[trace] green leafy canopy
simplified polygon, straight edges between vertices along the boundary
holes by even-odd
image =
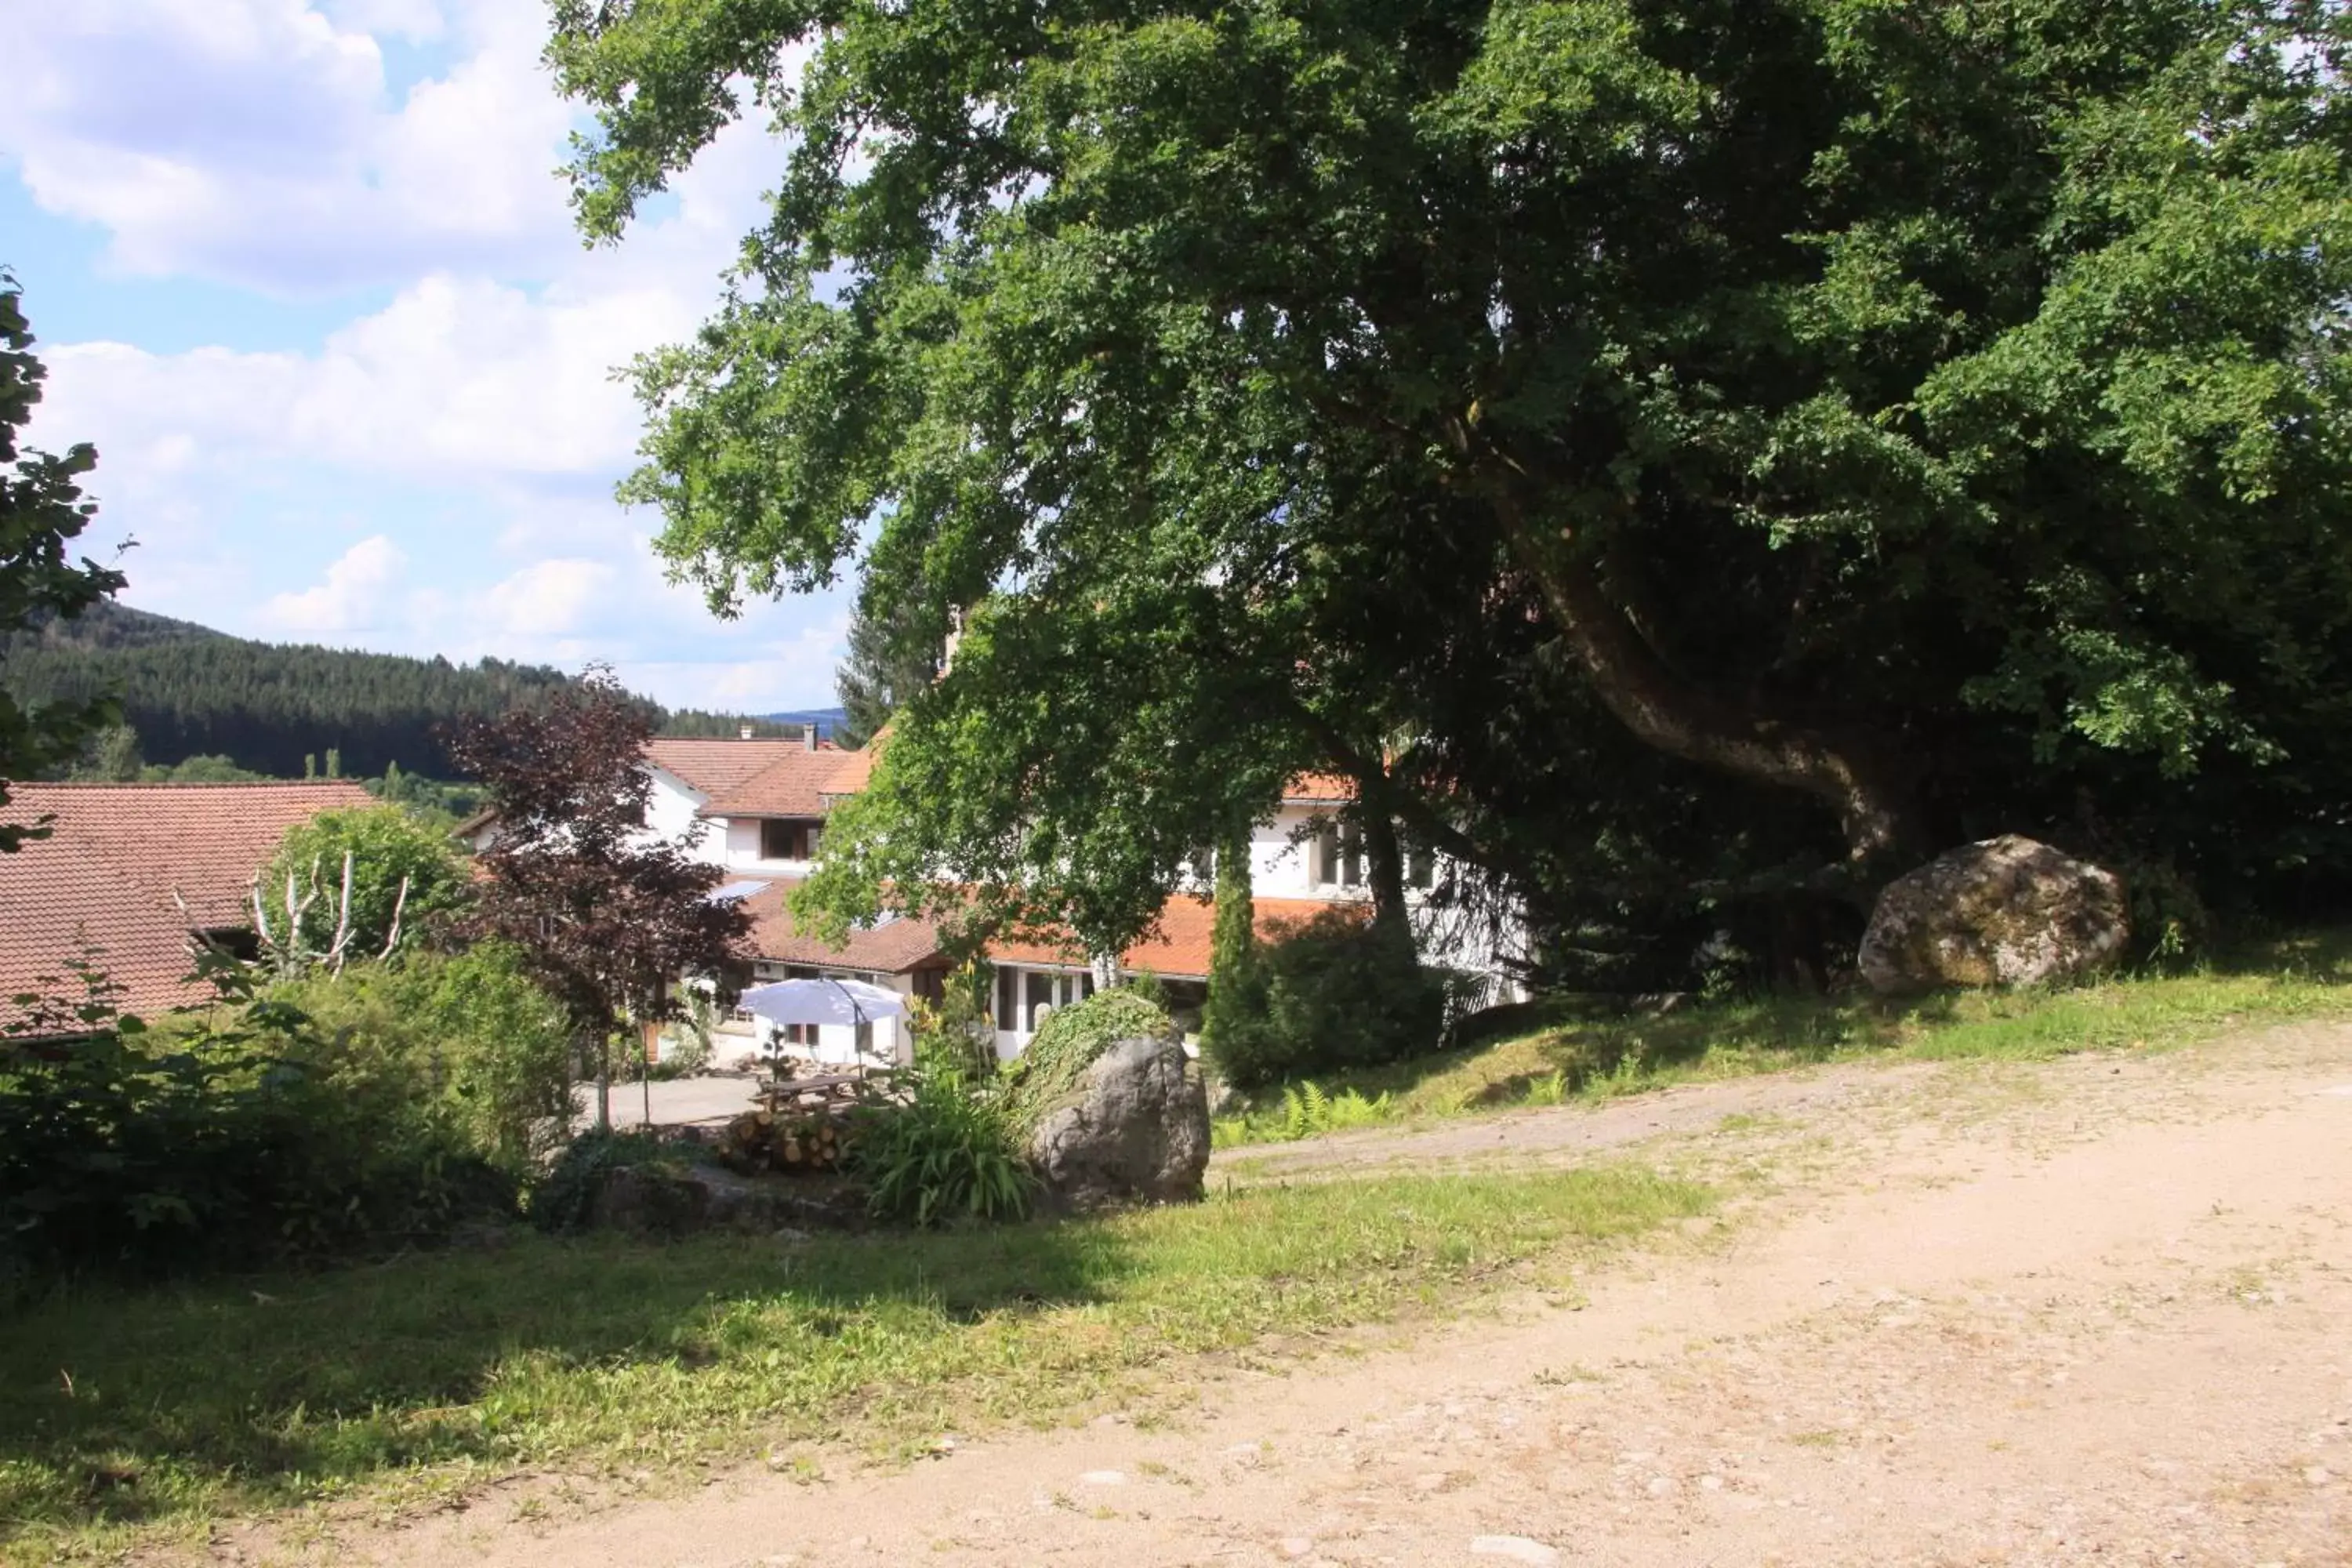
[[[783,163],[772,205],[703,331],[637,366],[651,426],[626,498],[661,510],[663,553],[717,605],[828,582],[859,552],[867,588],[942,632],[951,605],[976,606],[952,672],[909,706],[811,899],[853,913],[948,869],[1033,889],[1100,943],[1146,922],[1188,849],[1273,802],[1292,766],[1394,767],[1397,809],[1465,858],[1538,884],[1560,858],[1524,831],[1549,760],[1645,748],[1673,765],[1641,792],[1568,776],[1556,818],[1631,866],[1673,851],[1662,803],[1736,787],[1738,855],[1910,855],[1969,833],[2105,821],[2216,867],[2352,863],[2346,301],[2352,300],[2342,5],[2242,0],[1439,0],[1157,6],[566,0],[550,58],[598,119],[572,170],[583,228],[604,239],[739,114],[766,113]],[[2215,826],[2259,817],[2284,825],[2246,844]]]

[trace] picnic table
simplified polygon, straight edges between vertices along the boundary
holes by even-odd
[[[755,1098],[770,1113],[813,1112],[859,1101],[867,1081],[862,1073],[834,1073],[771,1080],[755,1090]]]

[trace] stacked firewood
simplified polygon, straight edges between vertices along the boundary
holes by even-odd
[[[719,1151],[728,1163],[742,1170],[807,1173],[840,1169],[854,1141],[846,1110],[829,1107],[814,1108],[797,1107],[780,1112],[763,1109],[743,1112],[725,1125]]]

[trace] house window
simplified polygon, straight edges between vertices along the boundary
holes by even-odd
[[[1316,880],[1318,885],[1355,888],[1363,884],[1363,861],[1360,835],[1353,823],[1326,822],[1318,832],[1316,842]]]
[[[1405,880],[1415,889],[1428,889],[1433,887],[1435,877],[1435,855],[1433,851],[1423,847],[1408,846],[1403,850],[1405,864]]]
[[[999,966],[996,971],[996,1026],[1004,1032],[1034,1034],[1054,1010],[1072,1005],[1094,994],[1092,975]]]
[[[762,859],[807,860],[815,858],[822,832],[819,825],[801,820],[764,818],[760,823],[760,855]]]

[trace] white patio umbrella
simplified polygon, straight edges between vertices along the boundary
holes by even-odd
[[[863,982],[819,977],[788,980],[753,988],[742,994],[739,1004],[755,1016],[779,1025],[847,1026],[852,1028],[907,1013],[906,998],[888,989]],[[809,1052],[818,1063],[836,1066],[854,1065],[862,1076],[868,1059],[853,1037],[845,1056],[814,1039],[808,1042]],[[777,1056],[775,1070],[782,1072],[782,1057]]]
[[[751,988],[742,993],[739,1004],[756,1016],[782,1025],[824,1025],[851,1026],[906,1014],[906,999],[897,992],[864,982],[819,977],[786,980]]]

